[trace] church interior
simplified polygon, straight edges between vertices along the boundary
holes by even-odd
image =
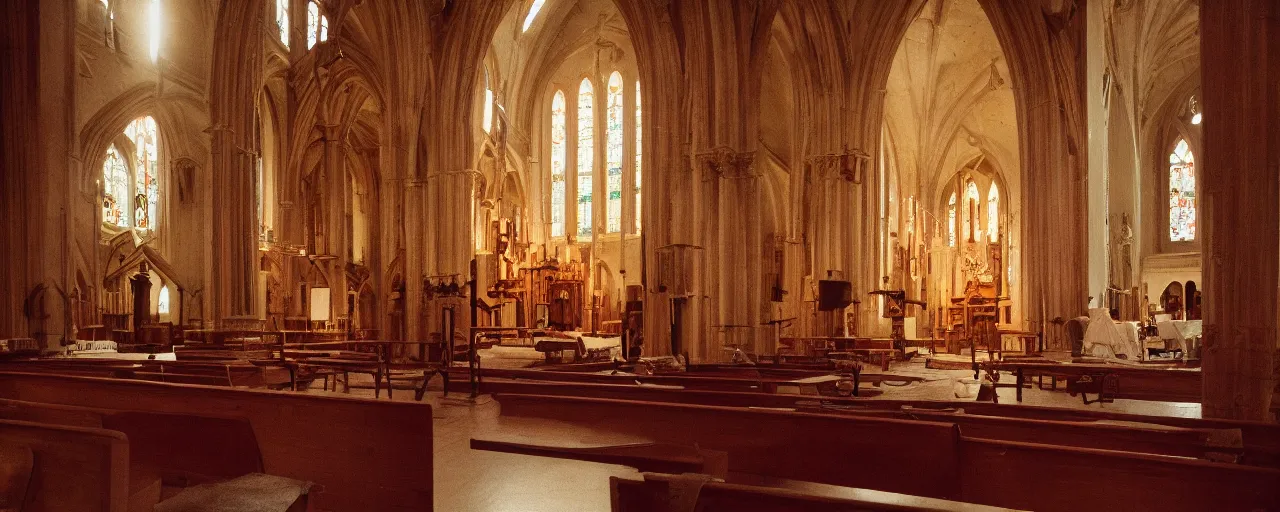
[[[1280,176],[1280,1],[1246,0],[22,0],[4,8],[0,113],[0,511],[397,511],[1280,510]]]

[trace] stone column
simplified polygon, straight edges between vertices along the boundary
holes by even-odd
[[[1280,332],[1277,325],[1278,302],[1277,287],[1280,281],[1280,127],[1276,122],[1280,113],[1280,5],[1270,0],[1217,0],[1200,5],[1204,132],[1201,215],[1205,249],[1204,276],[1203,417],[1255,420],[1272,419],[1269,408],[1276,379],[1273,363]]]
[[[712,255],[715,259],[716,285],[716,310],[713,322],[720,332],[720,347],[737,347],[749,353],[770,353],[760,335],[763,307],[768,305],[762,294],[762,254],[760,175],[754,164],[755,152],[735,152],[727,148],[720,148],[702,156],[703,163],[710,171],[707,176],[715,181],[716,193],[717,230]],[[711,360],[723,359],[729,355],[719,351],[717,346],[711,346],[702,354]]]
[[[213,178],[213,249],[212,253],[213,319],[222,323],[225,319],[249,317],[254,314],[253,302],[257,272],[254,262],[257,249],[256,208],[253,207],[255,166],[253,157],[243,147],[238,145],[236,134],[224,126],[213,129],[212,146]]]

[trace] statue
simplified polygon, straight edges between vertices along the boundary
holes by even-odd
[[[1122,213],[1120,222],[1114,230],[1112,234],[1111,283],[1114,288],[1127,290],[1131,287],[1132,273],[1132,246],[1134,239],[1134,235],[1127,213]]]

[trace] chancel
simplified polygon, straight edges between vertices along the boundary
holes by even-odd
[[[0,220],[0,511],[413,511],[1280,510],[1280,85],[1280,1],[1247,0],[21,0],[0,10]]]

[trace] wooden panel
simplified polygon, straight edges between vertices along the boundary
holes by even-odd
[[[125,512],[128,505],[128,441],[122,433],[100,429],[60,426],[20,421],[0,420],[0,443],[29,447],[33,453],[35,462],[23,512],[51,512],[82,511]]]
[[[432,510],[432,418],[429,404],[379,401],[344,397],[312,396],[288,393],[147,382],[0,372],[0,398],[74,405],[107,409],[211,415],[249,419],[261,448],[266,473],[319,483],[326,491],[316,496],[316,508],[338,510]]]
[[[1280,471],[1236,465],[1215,463],[1173,457],[965,438],[961,444],[961,477],[963,492],[960,500],[1041,511],[1121,510],[1201,511],[1280,510]]]
[[[556,419],[600,431],[635,434],[662,443],[691,446],[728,453],[728,471],[847,486],[861,487],[933,497],[948,498],[957,495],[956,458],[957,428],[950,424],[693,405],[530,395],[495,395],[502,408],[502,415]]]

